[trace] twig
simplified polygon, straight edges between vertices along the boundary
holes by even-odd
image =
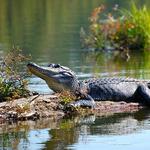
[[[29,101],[29,103],[30,103],[40,96],[40,94],[38,94],[38,95]]]

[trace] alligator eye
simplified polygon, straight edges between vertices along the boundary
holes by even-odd
[[[60,64],[54,64],[54,68],[59,68],[60,66]]]
[[[48,67],[57,68],[61,67],[60,66],[60,64],[55,64],[51,63],[53,64],[49,64]]]

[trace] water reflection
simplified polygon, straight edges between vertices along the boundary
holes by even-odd
[[[142,51],[136,52],[134,51],[129,53],[130,58],[127,60],[125,60],[127,59],[120,56],[124,54],[119,53],[121,52],[116,51],[114,52],[101,52],[86,54],[86,62],[92,64],[92,70],[89,71],[97,73],[101,73],[101,76],[124,76],[138,78],[149,79],[150,77],[150,65],[149,58],[150,60],[150,55],[149,51]]]
[[[110,136],[116,136],[127,135],[132,136],[132,134],[138,133],[143,130],[150,130],[150,112],[148,109],[144,109],[134,113],[129,113],[117,114],[105,116],[96,117],[92,115],[90,116],[76,117],[76,118],[60,120],[58,121],[50,119],[44,119],[35,121],[29,121],[13,123],[5,125],[1,125],[0,132],[0,148],[4,148],[23,149],[30,149],[32,146],[32,149],[56,149],[60,150],[62,149],[66,149],[70,147],[74,148],[80,143],[83,148],[85,143],[88,145],[88,143],[95,142],[95,136],[97,139],[101,138],[105,135]],[[124,141],[119,141],[122,142]]]

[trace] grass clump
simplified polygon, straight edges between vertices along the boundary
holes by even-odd
[[[25,79],[26,75],[26,71],[24,70],[23,69],[22,65],[29,59],[22,54],[21,55],[21,50],[18,48],[12,48],[12,49],[5,57],[1,59],[0,66],[0,102],[8,100],[10,100],[22,97],[27,97],[29,94],[29,92],[27,88],[27,80]]]
[[[70,103],[71,102],[75,101],[77,99],[76,96],[72,94],[72,93],[68,91],[63,91],[65,92],[61,92],[60,95],[61,103],[64,105],[66,105]]]
[[[125,10],[113,9],[113,12],[109,13],[105,13],[106,8],[102,5],[99,7],[94,9],[92,13],[90,19],[90,23],[89,32],[90,33],[86,34],[83,29],[81,32],[81,36],[83,45],[87,48],[102,49],[109,49],[109,48],[113,49],[124,50],[128,49],[133,50],[133,49],[137,50],[144,49],[149,49],[150,41],[150,13],[145,5],[141,8],[138,8],[133,2],[131,5],[131,9],[129,10]]]
[[[15,111],[18,113],[23,113],[31,111],[30,110],[30,105],[31,104],[27,103],[23,105],[22,106],[18,105],[15,106]]]

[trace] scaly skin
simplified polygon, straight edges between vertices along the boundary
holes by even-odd
[[[78,80],[74,72],[68,68],[60,65],[58,64],[51,64],[47,67],[45,67],[39,66],[34,63],[29,63],[27,66],[31,73],[45,80],[48,85],[54,92],[69,91],[76,95],[80,95],[83,99],[79,100],[70,104],[75,107],[78,106],[85,106],[94,107],[95,103],[94,101],[103,101],[107,100],[116,101],[137,102],[139,102],[146,105],[150,105],[150,81],[146,80],[141,80],[129,78],[105,78],[91,79],[82,81],[78,81]]]

